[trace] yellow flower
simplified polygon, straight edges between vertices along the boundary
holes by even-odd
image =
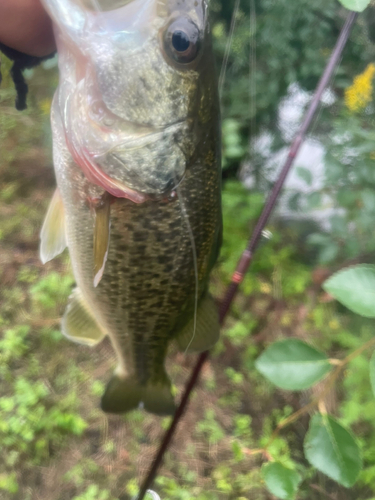
[[[345,90],[345,94],[344,98],[346,107],[352,112],[356,112],[360,111],[366,107],[372,99],[373,85],[372,81],[374,77],[375,73],[375,64],[370,63],[363,72],[355,77],[352,85]]]
[[[266,283],[261,283],[260,287],[260,291],[265,294],[270,294],[272,292],[272,288],[270,284]]]
[[[292,315],[290,313],[286,312],[287,313],[284,313],[282,317],[280,322],[282,326],[290,326],[292,322]]]
[[[337,330],[340,326],[340,324],[337,319],[333,319],[329,321],[329,327],[333,330]]]

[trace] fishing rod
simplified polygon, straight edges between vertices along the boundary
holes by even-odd
[[[348,41],[353,26],[357,18],[358,14],[354,12],[349,12],[332,53],[314,93],[311,103],[305,115],[301,126],[290,147],[288,155],[280,174],[269,196],[247,245],[240,258],[224,297],[219,306],[220,325],[223,325],[225,319],[240,285],[252,261],[254,253],[260,243],[263,231],[275,206],[283,185],[318,110],[323,92],[327,87],[341,58],[344,49]],[[209,357],[209,350],[200,355],[187,383],[179,405],[172,421],[162,440],[159,448],[155,455],[152,466],[142,484],[136,500],[143,500],[147,492],[151,488],[176,429],[186,409],[190,395],[196,384],[203,366]]]

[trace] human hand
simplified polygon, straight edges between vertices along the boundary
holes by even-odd
[[[41,57],[49,54],[56,50],[51,21],[39,0],[0,0],[0,41],[7,46],[29,55]]]

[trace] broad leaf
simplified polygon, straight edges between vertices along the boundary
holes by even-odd
[[[296,167],[296,169],[295,170],[298,176],[301,179],[309,186],[311,186],[313,179],[312,173],[309,169],[302,167]]]
[[[340,249],[338,245],[338,244],[333,241],[330,242],[330,243],[319,252],[319,259],[320,263],[325,264],[329,263],[333,261],[334,261],[338,254]]]
[[[342,5],[348,9],[357,12],[362,12],[369,5],[371,0],[339,0]]]
[[[353,436],[333,418],[331,416],[318,414],[311,419],[309,429],[305,437],[304,448],[305,455],[310,464],[340,484],[348,488],[354,485],[362,468],[362,462],[359,448]]]
[[[273,343],[257,360],[255,364],[257,370],[272,382],[275,386],[288,390],[303,390],[312,386],[327,374],[331,368],[330,362],[324,353],[297,339],[290,339]]]
[[[370,374],[370,380],[373,394],[374,394],[375,397],[375,350],[371,356],[369,368]]]
[[[307,205],[310,210],[311,210],[315,209],[321,206],[322,202],[322,197],[321,193],[317,192],[313,192],[307,195]]]
[[[357,265],[357,266],[346,268],[340,271],[327,280],[323,285],[324,290],[326,291],[349,309],[356,313],[369,318],[375,318],[375,266],[369,265]]]
[[[291,195],[288,200],[288,208],[293,211],[298,211],[301,198],[301,193],[295,193]]]
[[[263,465],[262,470],[262,475],[266,484],[267,490],[278,498],[284,500],[293,500],[295,497],[302,479],[300,475],[295,471],[288,468],[277,462],[271,462]]]
[[[373,190],[371,189],[365,189],[360,193],[360,197],[363,204],[364,209],[368,211],[369,212],[375,212],[375,194]]]

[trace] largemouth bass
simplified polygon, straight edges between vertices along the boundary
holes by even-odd
[[[77,287],[72,294],[62,321],[62,331],[70,340],[93,346],[108,335],[116,353],[118,364],[100,404],[105,412],[122,413],[143,406],[147,411],[157,414],[172,414],[175,408],[171,387],[164,365],[169,343],[174,338],[182,350],[202,351],[211,347],[218,340],[219,326],[216,308],[208,292],[209,274],[218,256],[221,243],[220,158],[220,124],[218,96],[206,0],[94,0],[42,0],[54,22],[59,55],[60,82],[53,101],[51,116],[53,135],[54,164],[58,188],[50,205],[41,233],[41,259],[45,263],[68,246]]]

